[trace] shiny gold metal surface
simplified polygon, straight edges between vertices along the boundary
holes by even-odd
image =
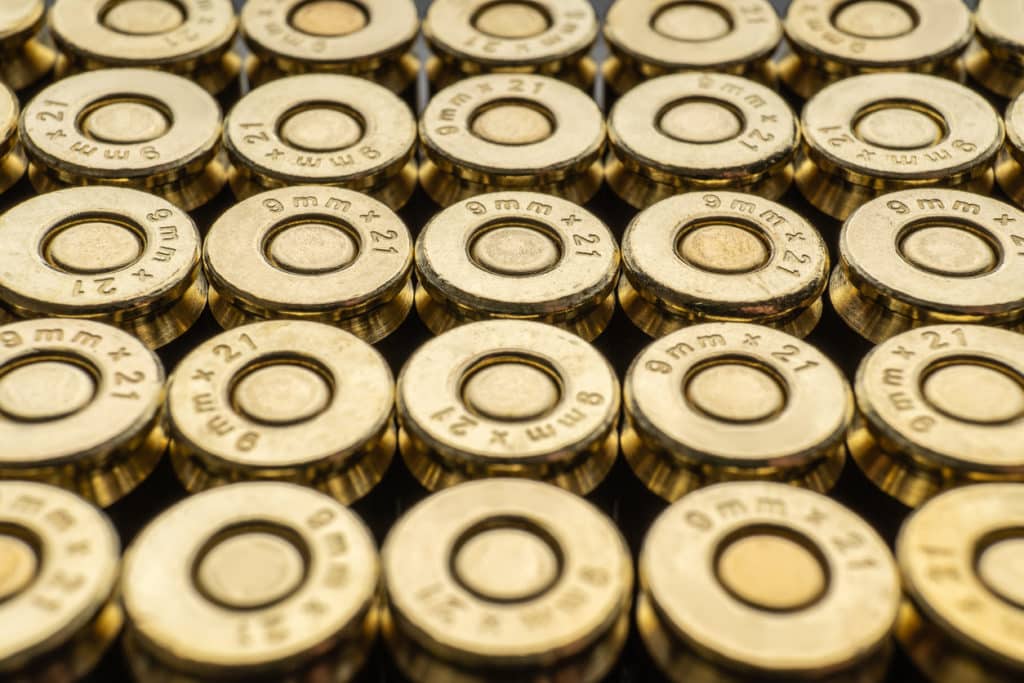
[[[393,526],[381,550],[387,605],[381,627],[398,668],[415,683],[479,683],[506,679],[529,683],[557,680],[596,683],[613,667],[628,632],[633,580],[632,562],[624,541],[612,521],[583,499],[544,483],[509,479],[497,479],[464,484],[436,494],[414,507]]]
[[[365,494],[381,479],[393,457],[396,441],[393,422],[394,382],[386,361],[375,349],[351,334],[332,326],[302,321],[266,321],[224,332],[196,347],[178,365],[170,381],[165,408],[166,429],[171,440],[171,460],[180,479],[191,492],[238,481],[277,480],[313,486],[347,504]]]
[[[640,594],[637,611],[638,628],[648,650],[669,680],[676,682],[738,683],[755,680],[826,681],[833,683],[871,683],[883,680],[892,649],[892,634],[900,604],[900,586],[896,566],[885,543],[869,525],[849,509],[818,493],[769,482],[730,482],[690,493],[663,512],[648,532],[639,559]]]
[[[0,486],[0,619],[6,625],[0,632],[0,677],[12,683],[47,681],[70,683],[88,675],[119,633],[124,618],[115,596],[120,567],[120,546],[116,531],[104,514],[80,498],[58,488],[31,482],[1,481]]]
[[[1024,92],[1008,105],[1005,116],[1006,142],[996,165],[996,179],[1003,190],[1019,207],[1024,207]]]
[[[1024,2],[1020,0],[980,0],[974,16],[976,30],[975,39],[965,57],[967,71],[974,80],[990,92],[1005,98],[1012,98],[1024,92],[1024,22],[1020,21],[1024,13]]]
[[[151,348],[161,347],[186,332],[196,321],[206,305],[207,286],[200,267],[200,238],[194,222],[185,212],[159,197],[132,189],[113,187],[78,187],[33,197],[0,216],[0,272],[5,273],[0,286],[1,314],[14,318],[63,317],[96,320],[112,324],[136,335]]]
[[[547,481],[579,494],[587,493],[600,483],[613,464],[618,450],[619,383],[611,366],[597,350],[575,335],[542,323],[508,320],[471,323],[448,332],[422,345],[405,365],[398,382],[398,410],[401,452],[410,470],[431,491],[471,479],[500,476],[521,477]]]
[[[498,192],[459,202],[436,215],[420,233],[415,252],[417,283],[416,307],[422,320],[437,335],[462,323],[495,318],[545,321],[569,330],[590,341],[601,333],[609,323],[615,308],[614,290],[619,268],[619,252],[614,236],[600,220],[577,204],[552,196],[527,192]]]
[[[637,85],[616,102],[608,119],[608,133],[611,152],[606,166],[607,182],[623,200],[640,209],[672,195],[701,190],[735,190],[777,199],[789,188],[793,178],[793,157],[801,137],[796,117],[782,98],[769,88],[747,79],[725,74],[687,73],[659,77]]]
[[[167,445],[157,417],[164,393],[164,371],[159,359],[134,336],[114,327],[86,320],[39,319],[0,326],[0,478],[42,481],[72,490],[104,507],[111,504],[136,487],[155,467]]]
[[[618,286],[619,303],[632,322],[654,338],[698,322],[731,321],[765,324],[801,338],[809,334],[821,318],[822,296],[828,283],[829,265],[828,249],[817,230],[797,213],[777,203],[751,195],[729,192],[695,192],[664,199],[636,215],[623,234],[623,273]]]
[[[434,55],[427,61],[427,74],[433,88],[444,88],[462,78],[485,73],[529,73],[550,76],[589,90],[593,84],[596,66],[588,54],[597,36],[599,23],[590,0],[438,0],[430,4],[423,26],[424,35]]]
[[[829,294],[837,312],[853,330],[876,343],[908,329],[936,323],[971,323],[1021,329],[1024,324],[1024,271],[1020,266],[1024,236],[1024,213],[1007,204],[985,196],[951,190],[923,189],[889,193],[862,206],[847,219],[839,238],[840,258],[831,278]]]
[[[854,387],[859,411],[847,439],[852,457],[875,484],[908,506],[916,506],[945,489],[974,482],[1024,480],[1024,379],[1024,336],[1010,331],[975,325],[934,325],[902,333],[878,346],[862,361]]]
[[[49,35],[43,30],[46,22],[46,8],[44,0],[5,0],[0,5],[0,82],[14,90],[21,90],[38,82],[50,72],[56,60],[56,53]]]
[[[125,556],[122,596],[126,617],[125,651],[133,674],[140,683],[193,683],[229,680],[292,681],[328,680],[344,683],[352,679],[361,668],[377,630],[376,595],[380,568],[373,538],[359,517],[336,501],[310,488],[275,482],[250,482],[219,488],[192,496],[164,511],[135,538]]]
[[[18,124],[20,109],[18,100],[14,93],[0,82],[0,194],[7,190],[23,176],[27,166],[26,158],[18,136]]]
[[[240,202],[224,213],[211,228],[204,245],[204,265],[210,284],[210,305],[213,315],[224,328],[274,318],[314,320],[334,324],[372,343],[395,331],[413,306],[412,240],[402,220],[384,204],[364,194],[345,189],[320,186],[298,186],[265,192]]]
[[[246,65],[250,83],[260,85],[277,78],[306,73],[332,73],[356,76],[376,82],[397,94],[414,87],[420,64],[411,49],[420,28],[415,4],[409,0],[249,0],[240,10],[240,22],[242,34],[251,53]]]
[[[830,83],[859,74],[883,71],[898,71],[924,73],[962,82],[965,77],[962,55],[970,43],[974,28],[970,12],[963,0],[794,0],[789,6],[784,24],[789,52],[779,64],[779,75],[786,87],[802,98],[809,98]]]
[[[440,91],[429,102],[421,118],[419,129],[425,157],[420,169],[420,181],[429,196],[440,205],[446,206],[479,194],[505,190],[537,191],[558,196],[578,204],[585,203],[598,191],[603,177],[600,155],[604,145],[605,131],[602,115],[594,101],[579,89],[546,76],[489,74],[466,79]]]
[[[225,120],[225,145],[232,162],[229,180],[236,197],[245,198],[266,190],[293,185],[320,184],[362,191],[396,209],[405,204],[416,187],[417,171],[415,152],[417,138],[415,117],[403,101],[385,88],[358,78],[340,75],[322,74],[290,77],[256,88],[238,102]]]
[[[750,78],[774,88],[777,78],[771,57],[782,38],[782,25],[772,4],[765,0],[619,0],[609,8],[603,32],[612,55],[602,65],[605,82],[613,93],[620,95],[643,81],[662,75],[691,71],[713,72]]]
[[[624,381],[625,420],[621,438],[623,453],[638,477],[655,493],[670,501],[709,483],[732,480],[774,480],[823,492],[830,489],[838,478],[846,457],[844,438],[854,412],[853,397],[844,375],[825,355],[807,343],[770,327],[741,323],[707,323],[682,329],[653,342],[634,359]]]
[[[796,184],[807,200],[824,212],[842,220],[862,204],[885,193],[903,189],[927,187],[945,187],[987,194],[993,186],[993,162],[1004,141],[1002,119],[984,97],[957,83],[932,76],[916,74],[869,74],[846,79],[825,88],[803,107],[802,118],[803,143],[797,157]]]
[[[58,78],[83,71],[119,67],[144,67],[168,71],[187,78],[215,95],[237,80],[242,61],[233,49],[238,24],[231,0],[56,0],[49,14],[49,29],[60,51],[57,66]]]
[[[146,190],[190,211],[216,196],[226,181],[227,161],[221,149],[221,110],[208,92],[183,77],[148,69],[107,69],[74,75],[50,85],[28,103],[21,116],[20,135],[30,161],[29,177],[39,193],[76,185],[112,185]]]
[[[904,598],[896,634],[904,650],[929,680],[938,683],[985,683],[1017,681],[1024,677],[1024,656],[1018,635],[1024,621],[1024,597],[1021,593],[1021,570],[1024,553],[1021,531],[1024,526],[1024,484],[1007,483],[974,485],[946,492],[925,504],[909,518],[900,531],[895,552],[903,580]]]

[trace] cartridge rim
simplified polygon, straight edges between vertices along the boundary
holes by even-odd
[[[624,405],[627,421],[622,434],[624,454],[639,477],[659,495],[672,500],[705,482],[726,479],[780,479],[823,491],[833,486],[845,459],[844,437],[854,413],[853,395],[844,376],[827,357],[811,345],[775,329],[744,323],[705,323],[682,329],[653,342],[633,360],[624,380]]]
[[[619,259],[616,241],[609,229],[595,216],[576,204],[552,196],[528,192],[498,192],[452,205],[435,216],[420,233],[415,250],[418,281],[430,294],[456,306],[499,316],[567,317],[574,311],[596,305],[612,292],[618,270]],[[509,241],[505,249],[513,250],[503,258],[502,233]]]
[[[0,79],[13,90],[21,90],[35,83],[51,71],[56,60],[56,53],[49,35],[42,31],[45,21],[45,0],[8,0],[0,10],[0,51],[4,52],[4,57],[0,62]]]
[[[1012,101],[1008,106],[1005,115],[1005,127],[1007,144],[1021,155],[1024,155],[1024,94],[1021,94]]]
[[[1024,93],[1020,93],[1009,105],[1005,113],[1006,143],[998,158],[995,170],[995,177],[1002,189],[1016,205],[1024,207],[1024,168],[1021,163],[1024,158]]]
[[[1020,506],[1022,485],[1010,483],[989,483],[960,488],[941,494],[913,513],[901,529],[896,542],[896,554],[906,595],[916,614],[987,660],[1020,671],[1022,664],[1018,643],[1004,625],[1019,622],[1022,608],[1013,601],[1013,594],[1003,582],[991,583],[995,576],[982,576],[984,556],[1005,543],[1017,541],[1019,530],[1024,524],[1024,511]],[[928,659],[923,659],[909,638],[914,631],[906,620],[897,631],[897,635],[915,662],[925,671],[929,671]],[[962,610],[962,604],[976,604],[978,609]],[[957,581],[944,581],[943,577],[957,576]]]
[[[760,84],[737,76],[689,73],[661,76],[634,87],[616,102],[608,121],[609,141],[617,157],[626,168],[662,183],[679,184],[678,176],[695,180],[731,182],[749,182],[790,161],[800,140],[800,133],[796,118],[779,94]],[[720,125],[707,127],[685,122],[697,117],[699,111]]]
[[[11,248],[0,254],[0,266],[8,275],[2,288],[2,299],[21,316],[53,315],[107,317],[112,324],[126,324],[128,320],[166,309],[199,281],[200,239],[194,223],[186,213],[159,197],[127,188],[93,187],[68,189],[30,199],[0,217],[0,233]],[[175,337],[189,327],[203,308],[200,304],[190,320],[181,320],[184,329],[176,329]],[[156,334],[162,344],[171,340]]]
[[[18,122],[20,111],[19,103],[14,93],[6,86],[0,83],[0,193],[4,192],[17,182],[25,172],[27,165],[26,157],[18,139]]]
[[[143,69],[106,69],[73,75],[48,86],[25,107],[19,123],[20,136],[31,163],[28,175],[39,192],[46,192],[66,186],[103,184],[136,187],[163,196],[188,211],[211,200],[226,183],[226,162],[221,149],[221,110],[210,94],[188,79],[166,72]]]
[[[876,451],[909,471],[906,477],[955,484],[980,479],[1013,478],[1024,472],[1024,452],[1021,447],[1024,425],[1019,418],[1024,414],[1024,346],[1016,332],[978,325],[933,325],[896,335],[871,351],[860,364],[854,385],[859,414],[864,423],[850,433],[851,453],[872,479],[908,505],[916,505],[944,484],[923,488],[900,485],[872,464],[877,458]]]
[[[839,314],[858,332],[872,340],[882,340],[899,331],[930,322],[981,322],[994,325],[1011,325],[1021,318],[1022,306],[1019,293],[1024,287],[1024,276],[1016,270],[1013,256],[1019,249],[1013,233],[1017,224],[1024,224],[1024,213],[989,197],[951,190],[921,189],[890,193],[861,206],[846,222],[840,235],[840,261],[833,275],[830,294]],[[870,315],[870,309],[879,310],[878,315]]]
[[[187,79],[168,73],[142,69],[110,69],[74,75],[51,85],[30,102],[22,114],[20,129],[26,149],[33,161],[49,168],[66,168],[65,172],[74,178],[116,181],[123,178],[138,182],[171,175],[176,176],[196,162],[208,161],[218,150],[221,130],[221,111],[215,100],[204,90]],[[112,105],[126,94],[145,108],[145,123],[153,123],[160,134],[142,141],[106,142],[89,136],[78,130],[78,117],[84,115],[89,107],[109,100]],[[105,152],[102,156],[86,155],[87,161],[77,161],[66,152],[75,144]],[[73,120],[77,129],[69,131],[67,127]],[[53,102],[66,102],[66,107],[57,107]],[[62,130],[64,135],[47,135]]]
[[[811,99],[803,109],[802,122],[806,155],[820,167],[843,178],[869,186],[874,181],[954,181],[959,178],[971,177],[990,164],[1003,142],[1003,128],[999,115],[983,97],[963,86],[948,80],[921,74],[888,73],[855,76],[833,84]],[[884,113],[888,108],[893,116],[914,116],[905,126],[893,125],[892,131],[906,130],[909,139],[892,146],[886,146],[884,119],[878,119],[878,135],[872,135],[871,117]],[[908,166],[899,160],[897,152],[917,160]],[[879,105],[890,105],[878,111]]]
[[[5,41],[25,35],[35,33],[41,26],[45,18],[46,8],[43,0],[13,0],[5,4],[0,13],[0,41]]]
[[[167,442],[156,420],[164,394],[164,371],[160,360],[139,339],[115,327],[87,320],[43,319],[13,322],[0,328],[0,382],[6,385],[0,392],[5,418],[0,424],[4,447],[0,466],[8,477],[51,482],[73,490],[105,507],[131,490],[154,469]]]
[[[1020,94],[1024,88],[1024,34],[1015,18],[1024,8],[1017,2],[983,2],[979,3],[974,14],[976,37],[965,57],[966,68],[971,77],[988,90],[1003,97],[1012,98]]]

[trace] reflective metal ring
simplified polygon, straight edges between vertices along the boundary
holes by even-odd
[[[758,482],[722,483],[688,494],[659,515],[645,538],[639,560],[641,590],[637,611],[638,628],[648,650],[669,680],[680,683],[695,679],[729,681],[783,678],[788,681],[816,681],[825,670],[838,680],[883,681],[892,650],[892,634],[900,604],[900,585],[895,563],[883,539],[857,514],[823,495],[776,483]]]
[[[655,493],[670,501],[706,484],[737,479],[782,481],[821,492],[830,490],[838,478],[846,458],[845,434],[854,414],[853,396],[842,372],[818,349],[785,333],[764,326],[741,323],[708,323],[685,328],[654,341],[633,360],[624,382],[624,423],[621,437],[623,453],[638,477]]]
[[[380,480],[390,464],[396,443],[393,421],[394,381],[386,361],[373,347],[337,327],[303,321],[265,321],[224,332],[196,347],[178,365],[168,387],[165,416],[171,442],[171,458],[178,476],[191,492],[237,481],[274,480],[314,486],[346,504],[366,494]]]
[[[204,245],[204,266],[210,285],[210,309],[223,328],[274,318],[315,320],[335,324],[372,343],[395,331],[413,306],[412,270],[413,242],[402,220],[382,203],[366,195],[349,190],[324,186],[299,186],[269,191],[246,199],[225,212],[211,228]]]
[[[201,87],[180,76],[147,69],[107,69],[74,75],[48,86],[26,106],[21,116],[20,135],[30,161],[29,176],[39,193],[74,185],[113,185],[142,189],[158,195],[188,211],[214,198],[226,181],[227,164],[221,148],[221,111],[216,101]]]

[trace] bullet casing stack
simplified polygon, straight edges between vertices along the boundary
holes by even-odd
[[[892,683],[1011,683],[1024,674],[1024,0],[793,0],[781,18],[774,0],[619,0],[602,4],[584,0],[436,0],[428,8],[409,0],[0,0],[0,678],[6,683],[347,683],[366,680],[417,683]]]

